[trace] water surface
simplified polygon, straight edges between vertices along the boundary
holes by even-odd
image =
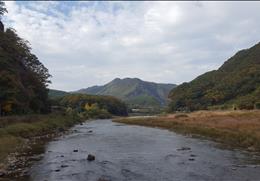
[[[254,159],[252,155],[247,155],[237,151],[233,151],[217,148],[213,142],[186,137],[166,130],[136,126],[126,125],[112,122],[111,120],[98,120],[75,126],[68,135],[63,136],[48,144],[42,160],[36,163],[32,168],[30,172],[32,181],[57,181],[61,180],[66,181],[144,181],[156,181],[160,180],[179,181],[218,181],[222,180],[233,181],[260,180],[260,167],[255,164],[250,164],[247,160]],[[96,160],[91,162],[87,160],[87,154],[92,154],[96,156]]]

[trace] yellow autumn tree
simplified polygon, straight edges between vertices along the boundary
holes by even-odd
[[[99,109],[99,107],[98,107],[97,103],[92,104],[88,103],[86,103],[84,107],[86,111],[91,111]]]
[[[3,108],[2,108],[4,112],[8,113],[12,111],[12,103],[13,102],[10,101],[6,102],[3,106]]]

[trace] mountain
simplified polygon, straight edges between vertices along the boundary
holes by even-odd
[[[49,89],[49,93],[48,94],[49,98],[58,98],[71,94],[69,93],[64,91],[52,89]]]
[[[91,94],[96,95],[109,95],[114,96],[124,101],[129,105],[136,106],[162,106],[166,105],[168,93],[171,90],[177,85],[173,84],[162,84],[144,81],[137,78],[127,78],[121,79],[117,78],[112,81],[102,86],[95,86],[84,89],[77,91],[79,93]]]
[[[208,72],[200,76],[188,83],[184,83],[180,85],[174,89],[170,92],[169,97],[172,101],[169,106],[171,111],[182,110],[194,110],[216,108],[225,109],[231,107],[241,109],[252,109],[256,106],[260,104],[260,42],[254,46],[248,49],[242,50],[238,52],[232,57],[225,62],[219,69]]]

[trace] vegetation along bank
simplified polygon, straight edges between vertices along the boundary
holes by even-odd
[[[124,123],[128,124],[162,128],[177,132],[182,134],[202,137],[211,139],[218,142],[222,143],[226,146],[245,149],[251,151],[255,151],[260,152],[260,113],[259,109],[254,111],[199,111],[191,113],[185,113],[171,114],[163,116],[154,117],[126,118],[121,118],[113,120],[116,122]]]

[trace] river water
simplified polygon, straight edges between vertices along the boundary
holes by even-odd
[[[166,130],[137,126],[133,126],[115,123],[110,120],[98,120],[75,126],[69,133],[51,142],[46,146],[46,150],[41,160],[33,165],[30,171],[31,180],[36,181],[129,181],[193,181],[233,181],[260,180],[260,166],[249,161],[255,159],[253,155],[242,153],[238,151],[234,151],[218,148],[215,143],[209,141],[191,138],[176,134]],[[91,161],[87,160],[87,154],[94,154],[97,160]]]

